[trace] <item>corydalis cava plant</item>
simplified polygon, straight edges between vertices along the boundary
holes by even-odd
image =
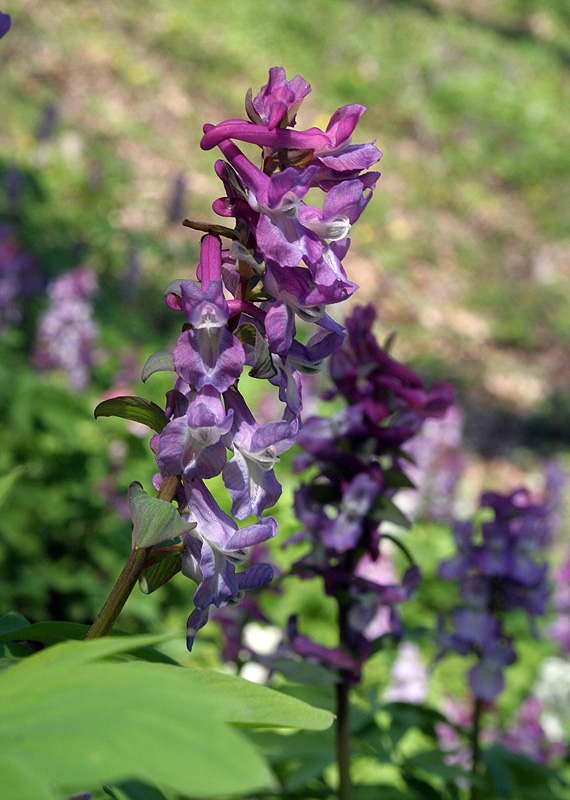
[[[373,306],[356,307],[346,322],[348,333],[347,341],[331,356],[330,367],[333,388],[324,395],[326,399],[342,398],[346,406],[334,416],[309,418],[297,440],[305,452],[296,460],[298,470],[313,468],[311,478],[298,489],[295,496],[295,511],[304,529],[293,539],[308,541],[311,550],[294,567],[301,577],[308,578],[318,575],[323,578],[325,593],[336,599],[339,607],[339,650],[328,651],[297,633],[294,621],[289,628],[290,648],[297,654],[315,659],[339,672],[347,683],[358,683],[362,666],[385,633],[401,634],[401,625],[395,607],[410,598],[420,579],[420,569],[412,562],[399,583],[381,580],[381,554],[383,539],[387,537],[402,547],[411,562],[411,557],[404,545],[384,530],[386,522],[407,526],[408,521],[392,500],[398,488],[413,486],[406,474],[403,446],[419,432],[426,419],[442,417],[455,399],[454,389],[449,383],[440,383],[427,390],[418,375],[395,359],[378,344],[372,330],[376,315]],[[382,626],[373,624],[381,611],[389,611]]]
[[[292,130],[300,104],[311,88],[299,75],[289,82],[282,67],[269,70],[269,81],[254,98],[250,89],[246,99],[247,120],[232,120],[204,127],[203,149],[218,147],[226,159],[216,161],[215,170],[224,187],[224,195],[212,204],[216,214],[235,221],[233,227],[185,220],[187,227],[204,231],[196,280],[174,280],[166,289],[166,304],[186,317],[173,353],[154,353],[143,368],[143,381],[158,370],[172,370],[177,374],[164,411],[128,397],[118,411],[117,398],[99,407],[99,413],[119,413],[139,420],[147,413],[157,433],[150,442],[160,471],[153,481],[161,499],[176,500],[187,527],[181,541],[152,552],[143,585],[150,591],[179,569],[197,584],[193,610],[188,621],[188,646],[191,650],[196,632],[206,623],[211,606],[221,608],[240,600],[245,590],[269,583],[273,574],[269,564],[255,564],[240,572],[235,568],[247,562],[250,548],[271,539],[277,532],[276,519],[261,515],[275,504],[282,491],[273,471],[280,454],[291,446],[301,426],[301,373],[313,374],[344,340],[344,329],[327,314],[327,307],[348,298],[357,288],[346,276],[342,263],[350,245],[349,232],[369,201],[379,173],[365,171],[382,156],[373,143],[351,145],[352,133],[365,107],[356,104],[335,111],[326,130]],[[276,388],[283,407],[282,419],[259,425],[238,388],[245,367],[250,377],[267,380]],[[221,474],[231,498],[231,516],[221,510],[205,481]],[[260,166],[256,166],[237,146],[240,141],[260,146]],[[316,332],[305,343],[297,337],[297,319],[316,325]],[[311,188],[324,192],[322,208],[306,204],[304,198]],[[148,546],[163,545],[167,537],[163,531],[145,540]],[[135,528],[139,528],[137,503],[130,505]],[[254,520],[240,529],[236,521]]]

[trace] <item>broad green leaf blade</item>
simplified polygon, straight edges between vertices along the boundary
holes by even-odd
[[[148,399],[134,396],[121,396],[102,401],[95,409],[94,414],[95,418],[102,416],[110,417],[115,416],[141,423],[160,434],[167,423],[164,411],[157,405]]]
[[[84,640],[90,626],[86,624],[54,621],[29,624],[17,629],[13,629],[4,633],[0,632],[0,642],[13,642],[24,641],[39,642],[47,646],[68,641],[79,641]],[[140,647],[120,651],[146,661],[174,664],[178,662],[150,647]],[[108,634],[115,637],[120,636],[126,637],[125,642],[131,641],[125,633],[113,628]],[[28,655],[28,650],[23,654]],[[124,649],[124,643],[120,646]]]
[[[29,665],[35,669],[45,665],[65,663],[68,668],[79,666],[109,658],[114,658],[122,654],[136,653],[143,649],[184,634],[180,632],[170,633],[157,635],[159,634],[133,636],[119,635],[115,636],[112,634],[108,637],[86,641],[67,641],[47,648],[34,655],[33,659],[28,659],[30,665],[23,662],[11,668],[9,672],[10,676],[14,676],[17,672],[27,669]],[[25,632],[29,631],[28,627]]]
[[[174,371],[173,358],[172,353],[168,351],[160,351],[152,354],[147,360],[142,370],[141,377],[142,382],[145,383],[152,374],[161,371]]]
[[[280,727],[301,728],[309,730],[326,730],[331,726],[334,718],[330,712],[310,705],[302,701],[279,692],[273,689],[250,682],[234,676],[202,670],[187,668],[188,681],[194,686],[212,689],[222,694],[227,692],[231,696],[243,700],[247,711],[237,716],[226,717],[231,721],[243,725],[270,727]]]
[[[146,493],[139,482],[130,483],[128,494],[128,503],[133,524],[132,541],[133,547],[146,548],[181,536],[196,527],[196,523],[189,522],[182,517],[171,503],[151,496]]]
[[[185,668],[139,662],[143,669],[131,668],[134,663],[84,663],[64,658],[42,662],[42,653],[29,658],[27,668],[12,667],[0,677],[0,750],[6,763],[17,758],[31,775],[46,777],[54,787],[69,794],[82,790],[95,788],[100,782],[113,783],[134,779],[166,786],[191,797],[210,797],[222,794],[247,793],[272,786],[273,780],[267,767],[249,742],[220,718],[221,714],[240,716],[242,702],[205,685],[198,688],[187,681]],[[3,789],[2,800],[13,800],[22,796]],[[51,650],[70,651],[67,644],[54,646]],[[90,643],[79,643],[74,648],[89,649]]]
[[[48,779],[44,776],[30,772],[25,760],[19,758],[17,754],[0,752],[0,785],[2,789],[2,797],[10,800],[55,800],[55,796],[51,790]]]
[[[144,570],[139,580],[139,586],[142,592],[146,594],[150,594],[164,584],[180,571],[182,562],[181,554],[170,554],[159,562]]]

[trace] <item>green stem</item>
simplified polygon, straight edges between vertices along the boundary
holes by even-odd
[[[473,725],[471,731],[471,753],[472,757],[471,776],[471,785],[470,800],[477,800],[479,793],[476,784],[477,775],[479,770],[480,758],[480,735],[481,721],[483,709],[483,701],[479,698],[475,698],[474,703]]]
[[[134,547],[122,571],[106,601],[86,636],[85,639],[95,639],[106,635],[113,626],[144,569],[147,565],[147,561],[150,548],[140,548]],[[162,486],[158,493],[158,498],[171,502],[175,496],[179,483],[179,477],[164,478]]]
[[[353,789],[350,774],[351,760],[350,739],[351,733],[349,696],[350,684],[347,672],[340,670],[340,679],[336,686],[336,739],[337,761],[339,773],[339,781],[338,796],[339,800],[353,800]],[[347,637],[348,631],[348,608],[340,597],[337,599],[338,607],[339,640],[341,649],[348,649]]]

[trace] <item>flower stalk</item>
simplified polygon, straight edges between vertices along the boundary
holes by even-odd
[[[148,557],[151,548],[139,548],[134,546],[121,573],[102,608],[86,636],[86,640],[95,639],[105,636],[112,628],[142,573],[147,565]],[[179,477],[165,478],[158,494],[158,499],[170,502],[174,499],[179,483]]]

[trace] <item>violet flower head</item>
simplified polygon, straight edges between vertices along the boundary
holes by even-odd
[[[98,334],[98,327],[93,318],[92,300],[97,291],[97,277],[90,268],[79,267],[54,279],[48,286],[47,292],[49,303],[48,307],[39,320],[33,356],[34,364],[41,369],[62,369],[65,373],[71,388],[78,392],[84,390],[89,382],[92,366],[95,360],[95,345]]]
[[[515,661],[516,655],[512,642],[505,634],[503,628],[505,613],[516,608],[524,609],[533,625],[534,618],[545,613],[548,591],[544,550],[550,539],[550,525],[547,510],[533,501],[526,490],[520,489],[508,495],[487,492],[482,495],[480,504],[493,510],[495,519],[483,523],[479,532],[471,522],[455,523],[454,532],[458,553],[440,565],[439,575],[446,580],[458,580],[464,604],[452,612],[451,619],[451,633],[447,632],[443,619],[440,620],[439,641],[442,648],[440,655],[453,649],[460,654],[474,653],[478,661],[469,673],[469,684],[474,696],[488,702],[493,702],[504,687],[503,669]]]

